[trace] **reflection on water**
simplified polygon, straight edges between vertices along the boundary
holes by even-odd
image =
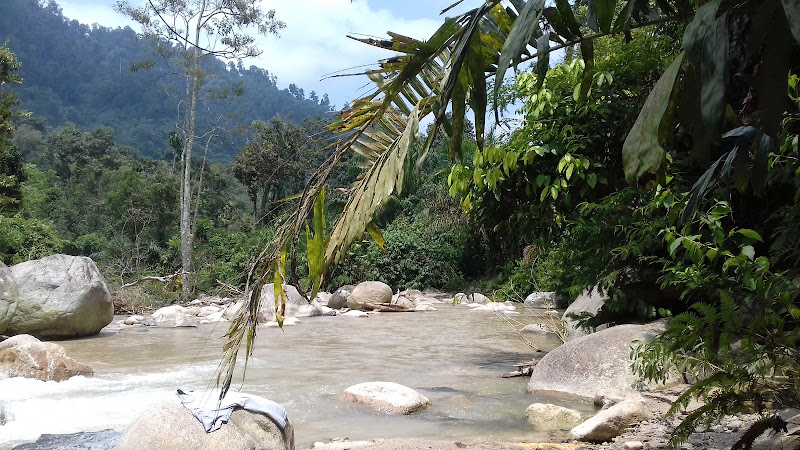
[[[526,393],[527,378],[501,378],[515,363],[528,360],[536,354],[507,322],[490,313],[470,311],[460,306],[439,305],[439,311],[419,313],[383,313],[364,318],[342,317],[305,318],[300,325],[284,329],[260,328],[244,382],[240,378],[234,389],[267,397],[284,405],[294,425],[298,448],[306,448],[315,441],[347,436],[353,439],[405,437],[469,440],[549,440],[563,437],[534,431],[523,416],[526,406],[541,399]],[[42,433],[68,433],[109,429],[122,430],[147,404],[174,396],[175,388],[212,389],[228,323],[190,328],[131,328],[118,333],[105,332],[91,338],[60,342],[70,356],[95,368],[94,378],[77,377],[60,383],[18,379],[0,379],[0,448],[35,439]],[[367,381],[393,381],[419,390],[433,402],[426,411],[410,416],[388,416],[340,400],[340,395],[348,386]],[[531,324],[537,319],[523,314],[514,319]],[[555,346],[553,341],[533,342],[546,349]]]

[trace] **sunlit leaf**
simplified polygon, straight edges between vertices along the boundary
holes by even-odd
[[[623,145],[622,153],[626,179],[629,184],[634,185],[646,174],[654,174],[660,178],[665,168],[666,160],[666,150],[662,147],[661,132],[661,127],[670,105],[670,99],[673,93],[684,56],[683,51],[673,61],[656,84],[647,99]]]

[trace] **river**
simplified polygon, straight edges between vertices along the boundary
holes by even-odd
[[[530,360],[536,353],[506,320],[490,312],[473,312],[462,306],[437,305],[438,311],[411,313],[382,313],[364,317],[327,317],[303,318],[301,324],[281,329],[260,327],[245,379],[236,378],[234,389],[267,397],[284,405],[295,428],[297,448],[308,448],[313,442],[346,436],[353,440],[402,437],[471,441],[550,441],[564,438],[566,434],[536,431],[527,423],[524,412],[527,406],[538,401],[561,403],[526,393],[527,378],[501,378],[519,362]],[[173,397],[177,388],[200,390],[212,389],[228,322],[188,328],[131,327],[118,332],[106,330],[93,337],[59,342],[71,357],[95,368],[94,378],[75,377],[61,383],[15,378],[0,379],[0,449],[35,440],[40,435],[111,429],[122,431],[148,404]],[[421,413],[405,416],[384,415],[340,399],[345,388],[366,381],[391,381],[414,388],[431,400],[431,406]],[[541,321],[540,317],[527,310],[519,316],[511,316],[517,327]],[[558,341],[541,339],[532,343],[546,350],[554,347]],[[588,411],[587,406],[565,405]]]

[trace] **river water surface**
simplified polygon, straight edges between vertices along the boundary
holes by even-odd
[[[526,393],[527,378],[501,378],[516,363],[529,360],[537,354],[506,320],[490,312],[473,312],[463,306],[437,305],[438,311],[411,313],[379,313],[366,318],[346,317],[303,318],[301,324],[283,329],[259,327],[254,354],[248,366],[246,379],[236,378],[233,389],[266,397],[284,405],[295,428],[297,448],[308,448],[313,442],[346,436],[353,440],[377,438],[418,438],[471,441],[553,441],[565,436],[532,429],[523,415],[527,406],[537,401],[558,402]],[[95,337],[59,342],[71,357],[94,367],[95,377],[78,377],[59,383],[16,378],[0,380],[0,449],[37,439],[40,434],[70,433],[108,429],[123,430],[139,412],[155,401],[174,398],[176,388],[200,390],[212,389],[228,322],[186,328],[131,327],[120,332],[104,331]],[[348,386],[367,381],[391,381],[411,387],[429,398],[433,404],[424,411],[410,416],[389,416],[341,400],[341,394]],[[522,310],[522,316],[511,316],[517,327],[542,320],[533,313]],[[547,350],[553,348],[557,342],[539,340],[532,343]]]

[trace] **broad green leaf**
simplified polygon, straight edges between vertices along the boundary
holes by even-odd
[[[591,174],[588,174],[586,180],[590,187],[593,189],[595,188],[597,181],[597,175],[593,173],[589,173]]]
[[[630,28],[630,23],[631,15],[633,11],[635,4],[641,0],[628,0],[625,6],[622,11],[614,22],[613,28],[614,34],[619,32]]]
[[[385,242],[384,238],[380,229],[374,222],[375,221],[371,221],[366,225],[366,229],[370,235],[372,239],[384,253],[385,251],[386,253]]]
[[[558,9],[555,7],[548,7],[544,9],[543,14],[549,24],[557,34],[566,39],[571,40],[575,39],[575,36],[566,24]],[[546,34],[550,33],[543,33]]]
[[[751,229],[741,229],[737,230],[737,232],[742,235],[749,238],[764,243],[763,239],[760,234],[755,231]]]
[[[567,167],[565,175],[567,180],[569,180],[571,177],[573,173],[574,169],[574,165],[571,164]]]
[[[671,255],[673,255],[677,249],[682,243],[684,239],[682,237],[678,237],[670,244],[668,248],[670,256]]]
[[[536,184],[538,187],[542,187],[545,181],[545,175],[541,174],[538,174],[536,178]]]
[[[684,56],[683,51],[673,61],[656,84],[647,99],[624,143],[622,153],[626,179],[629,184],[634,185],[646,174],[655,174],[657,178],[661,179],[666,163],[666,151],[661,145],[661,137],[660,130],[670,104],[670,99],[674,90]]]
[[[314,299],[321,286],[325,270],[324,251],[326,243],[324,238],[325,226],[324,206],[325,204],[325,192],[323,187],[314,203],[314,234],[312,238],[308,225],[306,225],[307,251],[309,274],[312,289],[310,300]]]
[[[782,0],[781,2],[783,6],[784,12],[790,26],[791,32],[797,44],[800,44],[800,3],[796,0]]]
[[[550,57],[549,41],[550,33],[545,31],[537,40],[537,53],[538,55],[536,64],[537,78],[536,91],[538,92],[542,87],[549,69],[549,55]]]
[[[512,62],[517,60],[526,49],[529,42],[538,28],[538,21],[544,7],[544,0],[529,0],[519,12],[519,16],[515,21],[512,29],[505,41],[497,63],[497,69],[495,75],[495,81],[493,97],[496,105],[498,97],[506,72]],[[500,115],[495,107],[496,115]]]
[[[786,23],[785,17],[778,12],[769,25],[766,39],[763,44],[763,50],[758,72],[758,77],[755,84],[760,122],[767,135],[777,138],[781,131],[781,122],[788,107],[786,80],[791,68],[792,54],[798,43],[788,38],[790,25]],[[794,7],[800,9],[800,1],[793,0]],[[784,1],[784,7],[790,2]],[[795,22],[794,28],[800,28]]]
[[[683,46],[693,67],[699,71],[700,87],[700,115],[701,123],[694,126],[693,141],[694,139],[693,158],[703,167],[708,166],[712,143],[719,138],[725,115],[726,105],[725,95],[729,45],[728,37],[727,14],[716,17],[722,0],[714,0],[705,4],[698,9],[692,21],[686,28],[683,40]]]
[[[608,34],[611,30],[611,25],[613,21],[616,7],[616,0],[589,0],[588,11],[588,26],[595,31],[601,31]]]
[[[798,308],[793,308],[792,310],[791,308],[790,314],[796,319],[800,319],[800,309]]]
[[[582,37],[582,33],[579,25],[574,16],[571,6],[567,0],[555,0],[556,7],[561,17],[564,21],[566,25],[574,35]]]
[[[741,250],[742,255],[746,256],[748,259],[752,261],[755,257],[755,252],[753,247],[749,245],[747,245],[742,247],[742,252]]]
[[[580,44],[581,55],[584,62],[584,68],[578,97],[575,101],[581,105],[587,98],[592,83],[594,72],[594,41],[590,39],[582,40]]]
[[[452,100],[452,132],[450,136],[450,146],[449,155],[452,161],[456,156],[463,160],[462,148],[462,144],[464,129],[464,121],[466,110],[466,92],[462,83],[457,82],[453,91]]]

